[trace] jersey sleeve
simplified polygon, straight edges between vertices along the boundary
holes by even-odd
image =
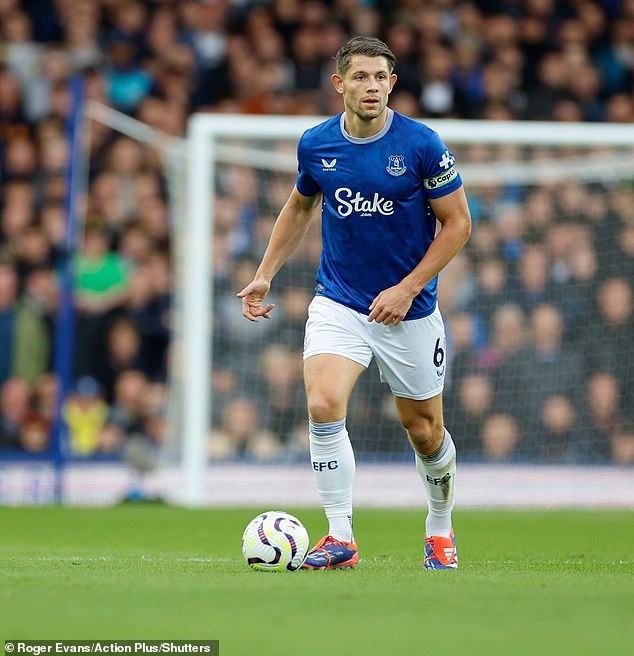
[[[432,131],[424,157],[422,174],[423,184],[429,198],[440,198],[456,190],[462,186],[462,180],[455,166],[455,157],[442,141],[437,133]]]
[[[296,186],[299,193],[305,196],[312,196],[320,192],[321,190],[318,184],[310,174],[308,170],[308,161],[306,155],[307,151],[306,138],[306,133],[300,139],[297,147],[298,173],[296,182]]]

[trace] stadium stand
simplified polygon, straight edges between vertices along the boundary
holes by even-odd
[[[56,272],[63,256],[64,167],[69,152],[64,126],[69,104],[67,81],[76,71],[85,74],[87,96],[127,113],[171,135],[182,136],[192,111],[322,115],[340,111],[339,98],[328,88],[334,53],[348,36],[359,32],[384,37],[398,56],[399,85],[391,106],[415,117],[520,119],[634,122],[634,3],[614,0],[553,1],[275,0],[270,2],[174,0],[2,0],[0,12],[0,454],[46,454],[54,412],[55,381],[51,362],[58,294]],[[601,214],[585,188],[572,182],[563,193],[537,185],[523,201],[529,226],[520,240],[508,237],[518,207],[503,207],[502,199],[471,198],[475,234],[459,265],[449,274],[454,292],[446,292],[444,310],[452,352],[452,372],[445,399],[450,422],[464,427],[463,458],[477,460],[517,460],[520,442],[542,462],[634,462],[634,370],[622,354],[634,345],[633,299],[634,263],[633,189],[597,189]],[[92,127],[85,237],[77,254],[75,384],[65,412],[77,456],[113,456],[164,439],[170,301],[169,214],[159,161],[132,141],[96,124]],[[253,398],[241,373],[230,368],[231,352],[249,349],[234,293],[250,275],[280,201],[271,189],[270,215],[255,217],[243,180],[242,191],[230,180],[218,211],[215,283],[219,352],[214,371],[214,433],[222,438],[211,450],[215,457],[264,456],[302,457],[306,449],[301,380],[294,357],[301,344],[305,291],[286,286],[283,314],[269,324],[271,349],[259,356],[262,398]],[[375,444],[392,436],[373,434],[383,408],[351,406],[351,412]],[[305,248],[306,257],[292,266],[314,269],[316,249]],[[524,389],[536,370],[552,384]]]

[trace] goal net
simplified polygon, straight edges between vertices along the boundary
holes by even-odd
[[[589,478],[581,468],[592,467],[594,479],[632,475],[623,465],[634,463],[632,302],[634,238],[634,129],[630,126],[507,122],[429,121],[453,151],[467,191],[474,229],[468,246],[440,275],[439,302],[446,323],[448,351],[445,418],[467,472],[472,462],[473,486],[495,466],[519,494],[549,487],[543,498],[558,502],[552,486],[554,471],[569,471],[573,486],[559,497],[565,503],[580,491],[574,487]],[[277,215],[293,185],[297,167],[295,149],[300,134],[320,118],[195,115],[189,122],[188,218],[182,235],[183,271],[181,370],[175,390],[180,411],[177,435],[184,458],[185,500],[201,503],[213,479],[223,490],[223,503],[237,502],[247,487],[256,501],[259,493],[278,486],[292,503],[304,483],[312,490],[304,390],[301,378],[303,329],[321,251],[319,215],[298,250],[274,280],[269,299],[277,306],[269,319],[253,324],[242,317],[236,293],[252,279]],[[373,364],[359,381],[350,402],[347,423],[361,472],[370,470],[380,479],[383,465],[411,467],[411,451],[396,415],[393,399]],[[367,492],[378,500],[392,484],[384,481]],[[302,476],[293,479],[294,463],[301,463]]]

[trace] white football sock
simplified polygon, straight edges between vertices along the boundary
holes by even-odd
[[[443,442],[439,450],[430,456],[426,456],[416,453],[416,468],[426,488],[428,505],[428,514],[426,520],[426,536],[434,536],[449,537],[452,526],[452,520],[451,516],[455,501],[456,449],[449,432],[445,429]]]
[[[355,472],[355,458],[344,420],[319,424],[309,420],[311,462],[325,514],[329,521],[329,534],[336,539],[349,542],[353,541],[352,518],[352,489]]]

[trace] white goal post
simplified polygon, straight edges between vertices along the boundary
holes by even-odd
[[[182,270],[182,352],[182,426],[183,504],[193,506],[204,504],[204,483],[208,465],[207,444],[210,427],[210,405],[213,401],[210,381],[212,329],[212,273],[213,267],[211,243],[214,226],[214,181],[224,161],[243,165],[258,162],[258,166],[278,165],[291,172],[295,161],[293,155],[260,149],[256,152],[247,145],[248,140],[266,141],[280,139],[297,141],[304,130],[322,121],[322,117],[261,116],[210,114],[195,114],[190,118],[187,131],[187,218],[184,222],[184,260]],[[592,157],[563,154],[560,158],[526,164],[489,162],[459,165],[467,189],[475,180],[484,185],[489,180],[515,179],[518,175],[536,181],[553,180],[558,181],[591,179],[626,172],[629,177],[634,177],[634,126],[611,124],[570,124],[550,122],[455,120],[430,120],[424,122],[439,132],[443,140],[452,147],[477,144],[532,146],[582,147],[592,149]],[[604,157],[603,148],[616,150]],[[241,143],[227,146],[227,140]]]

